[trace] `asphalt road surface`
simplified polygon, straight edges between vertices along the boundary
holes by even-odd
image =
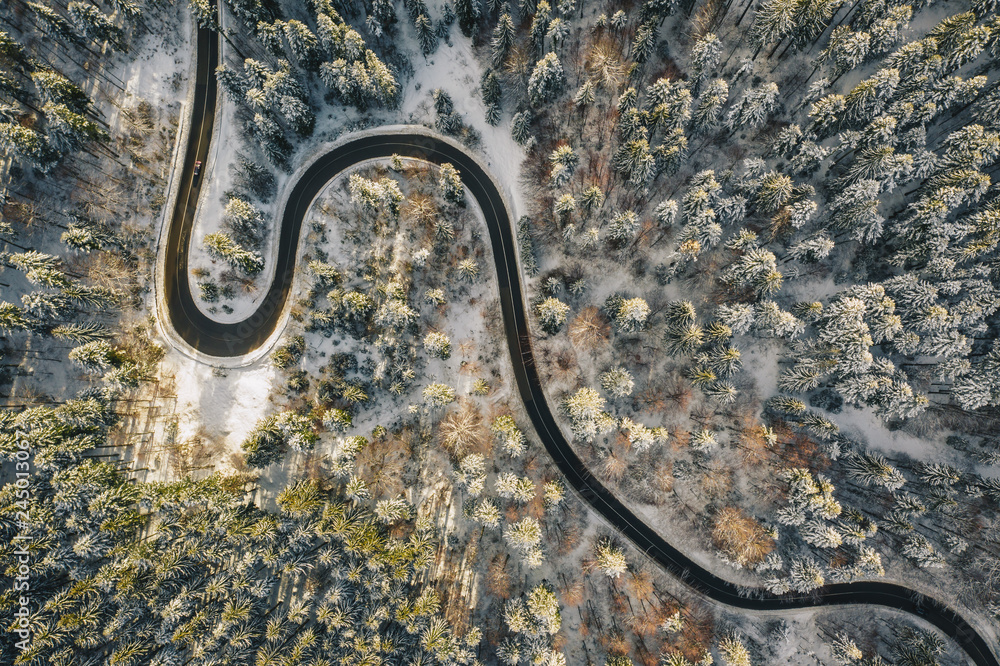
[[[451,143],[418,133],[366,136],[339,146],[317,160],[294,185],[281,218],[274,278],[257,311],[243,321],[230,324],[217,323],[198,310],[189,287],[187,257],[199,185],[191,176],[195,159],[205,161],[211,136],[217,92],[214,71],[217,61],[217,39],[214,33],[201,29],[198,40],[198,74],[191,133],[184,166],[184,180],[168,237],[165,280],[169,321],[181,338],[201,353],[217,357],[235,357],[251,352],[268,339],[279,323],[297,266],[296,255],[301,224],[314,198],[330,180],[360,161],[397,155],[438,163],[449,162],[455,166],[484,213],[492,246],[506,336],[518,389],[538,436],[572,488],[599,514],[657,563],[701,593],[721,603],[750,611],[769,611],[852,604],[872,604],[916,614],[956,640],[978,666],[1000,666],[993,647],[956,612],[941,601],[923,595],[904,586],[883,582],[859,582],[826,585],[807,595],[773,595],[761,589],[747,591],[699,566],[649,527],[591,475],[559,428],[544,394],[533,357],[513,233],[514,222],[497,187],[475,159]]]

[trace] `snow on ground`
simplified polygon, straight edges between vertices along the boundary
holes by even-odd
[[[872,449],[888,454],[903,453],[921,461],[930,462],[939,462],[944,460],[948,451],[942,437],[940,443],[917,437],[900,430],[889,430],[882,419],[875,415],[873,409],[853,407],[845,404],[840,414],[825,414],[840,427],[842,434],[852,437],[866,443]]]
[[[777,393],[777,380],[783,368],[779,363],[785,350],[784,345],[781,341],[761,339],[748,340],[746,344],[736,343],[740,350],[743,363],[743,370],[736,376],[737,382],[752,381],[754,385],[754,391],[760,400],[764,400]]]
[[[438,87],[451,96],[456,112],[462,116],[465,123],[481,133],[481,144],[472,152],[481,154],[494,178],[500,182],[512,206],[515,220],[528,212],[520,190],[520,166],[525,156],[524,149],[512,139],[509,131],[511,112],[506,109],[496,127],[485,122],[485,109],[478,91],[483,70],[473,54],[471,40],[461,35],[456,26],[452,32],[451,45],[442,42],[436,51],[425,59],[414,50],[413,61],[417,73],[405,85],[400,114],[409,122],[434,123],[434,112],[431,91]]]
[[[268,361],[259,361],[247,367],[224,369],[216,368],[173,348],[169,340],[159,340],[167,352],[160,366],[160,377],[172,381],[176,400],[175,412],[178,417],[177,441],[198,437],[225,442],[241,440],[264,411],[269,398],[274,371]],[[140,54],[129,65],[123,77],[127,82],[129,93],[162,109],[178,107],[181,116],[189,116],[190,108],[179,108],[191,89],[195,54],[191,38],[195,31],[188,12],[182,12],[176,34],[151,35],[142,44]],[[199,215],[213,218],[216,227],[221,213],[220,194],[229,184],[229,170],[225,162],[217,172],[220,178],[206,179],[206,193],[199,205]],[[217,131],[207,168],[220,160],[220,146],[230,146],[235,142],[224,132],[234,126],[226,114],[229,107],[220,96],[221,121],[215,127],[223,132],[221,141]],[[168,478],[170,471],[166,466],[158,467],[154,464],[150,477]],[[169,201],[161,211],[160,224],[169,224],[172,208]],[[174,155],[186,148],[179,145],[180,131],[173,133]],[[193,246],[201,249],[200,236]]]
[[[162,363],[162,374],[175,377],[179,414],[181,418],[179,439],[194,436],[200,429],[234,453],[258,419],[274,409],[270,404],[269,395],[276,387],[277,373],[266,356],[242,367],[216,367],[172,349]],[[393,399],[379,409],[365,409],[355,421],[354,432],[369,432],[376,424],[388,425],[414,402],[420,403],[419,390],[432,381],[442,381],[455,387],[459,395],[468,395],[477,376],[459,371],[464,358],[459,348],[463,343],[479,350],[483,343],[483,329],[476,323],[482,320],[481,304],[498,298],[492,252],[488,243],[484,243],[485,255],[480,259],[481,277],[464,298],[451,303],[443,330],[452,339],[454,352],[450,360],[430,359],[423,374],[427,381],[417,385],[411,395]],[[374,161],[361,164],[332,181],[319,195],[306,219],[326,224],[327,242],[322,245],[335,265],[345,266],[349,261],[336,219],[318,212],[327,204],[332,204],[332,211],[343,205],[351,206],[343,189],[349,174],[370,165]],[[306,339],[310,344],[302,366],[315,371],[331,353],[351,351],[363,362],[367,353],[364,344],[336,335],[326,338],[310,334]],[[474,234],[485,235],[485,223],[478,205],[467,191]],[[302,297],[308,287],[309,277],[299,270],[295,276],[290,296],[291,303]],[[298,253],[300,257],[316,249],[304,225]],[[422,289],[414,291],[414,298],[422,297]],[[290,464],[287,473],[302,467]],[[507,389],[501,395],[507,398]]]
[[[236,160],[235,152],[241,149],[240,127],[235,119],[235,105],[223,94],[218,105],[212,144],[204,169],[204,174],[212,174],[206,180],[198,202],[196,217],[193,225],[189,258],[189,280],[193,294],[199,294],[198,279],[190,271],[200,268],[209,268],[212,279],[217,279],[220,273],[229,267],[225,261],[211,257],[204,247],[204,236],[223,230],[223,219],[226,202],[225,192],[233,187],[233,179],[230,167]],[[213,319],[228,323],[243,321],[253,313],[267,292],[267,287],[273,278],[276,251],[275,234],[269,233],[264,235],[260,252],[265,262],[264,270],[255,278],[255,290],[238,292],[235,298],[214,303],[207,303],[196,296],[195,301],[201,311]],[[276,226],[280,213],[274,204],[262,207],[266,219]],[[278,191],[282,191],[289,179],[288,175],[276,170],[274,174],[278,185]]]
[[[108,68],[107,79],[120,81],[124,91],[108,86],[100,90],[101,78],[94,76],[86,80],[87,90],[99,115],[107,120],[113,134],[128,132],[122,109],[134,110],[140,102],[147,102],[152,108],[150,118],[154,126],[147,138],[147,144],[138,148],[149,160],[146,166],[157,173],[150,180],[152,194],[164,195],[170,166],[169,142],[163,154],[155,152],[160,131],[170,136],[175,143],[177,134],[175,124],[189,90],[189,72],[193,55],[190,39],[192,32],[190,14],[185,11],[171,25],[168,31],[147,32],[132,44],[128,57],[110,57],[99,66]],[[93,384],[92,379],[74,362],[50,362],[65,356],[66,349],[77,345],[39,337],[27,337],[23,343],[25,358],[13,380],[11,397],[40,395],[59,387],[67,396]],[[85,259],[81,254],[66,253],[66,246],[59,241],[59,234],[47,234],[40,228],[26,228],[18,242],[39,251],[63,255],[71,262]],[[128,193],[136,203],[124,221],[138,229],[151,228],[155,238],[158,218],[147,213],[149,201],[143,198],[142,191]],[[20,272],[1,268],[6,294],[25,294],[34,288]],[[46,200],[45,205],[69,210],[83,202]],[[131,314],[124,317],[131,323]]]
[[[157,108],[170,107],[183,101],[188,92],[188,71],[193,55],[191,15],[183,11],[175,25],[177,30],[175,34],[147,33],[142,41],[132,47],[135,57],[126,61],[121,76],[128,94],[147,101]]]
[[[433,88],[442,88],[452,96],[456,109],[466,123],[481,134],[481,144],[470,151],[479,156],[501,186],[511,205],[515,220],[527,211],[519,186],[520,166],[525,154],[523,148],[513,141],[509,134],[510,111],[506,112],[497,127],[485,123],[485,108],[479,96],[479,84],[483,70],[473,54],[471,41],[455,27],[449,43],[441,42],[435,52],[425,59],[406,26],[397,45],[409,53],[417,73],[403,85],[399,109],[379,109],[363,116],[353,109],[340,106],[319,108],[313,137],[297,143],[296,155],[291,160],[293,173],[353,127],[372,127],[405,124],[422,124],[433,128],[435,117],[431,95]],[[210,267],[214,279],[226,268],[225,262],[210,257],[202,244],[205,236],[220,230],[225,203],[223,194],[233,185],[230,169],[243,145],[233,103],[225,93],[220,94],[211,150],[205,166],[205,178],[193,228],[188,270]],[[272,169],[277,181],[277,195],[271,203],[259,206],[272,225],[260,251],[265,261],[264,271],[255,279],[255,290],[247,292],[237,291],[235,297],[212,304],[196,299],[199,309],[212,318],[224,322],[238,322],[251,315],[266,292],[273,275],[273,254],[277,248],[273,241],[286,191],[295,180],[276,169]],[[189,275],[193,293],[198,294],[197,278]]]
[[[220,369],[194,361],[177,351],[170,351],[161,363],[161,375],[173,378],[177,396],[178,440],[182,441],[197,436],[204,436],[232,451],[238,450],[239,444],[261,416],[269,411],[269,403],[276,372],[267,358],[245,367]],[[224,462],[212,460],[213,465]]]

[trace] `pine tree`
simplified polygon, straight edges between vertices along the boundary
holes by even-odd
[[[648,23],[643,23],[637,29],[633,40],[631,49],[632,55],[637,63],[643,63],[647,61],[656,45],[657,33],[656,25]]]
[[[72,111],[78,113],[83,113],[90,104],[90,100],[86,93],[68,79],[53,70],[43,69],[31,72],[31,77],[41,94],[44,101],[59,105],[64,105]]]
[[[574,97],[574,103],[577,107],[584,108],[593,105],[596,99],[596,95],[593,83],[588,80],[580,87]]]
[[[256,246],[261,242],[264,224],[263,214],[258,208],[246,200],[237,197],[233,197],[228,200],[224,212],[224,218],[231,230],[247,243]]]
[[[661,128],[668,132],[683,128],[690,118],[690,107],[692,100],[691,92],[683,81],[675,81],[661,77],[647,88],[644,109],[647,114],[651,133]]]
[[[779,378],[777,385],[780,390],[788,392],[802,392],[809,391],[817,387],[826,373],[819,368],[811,364],[799,364],[794,367],[783,372]]]
[[[272,22],[260,21],[256,24],[256,36],[270,55],[280,59],[284,54],[284,50],[282,38],[282,20]]]
[[[596,390],[584,387],[564,400],[563,406],[571,419],[574,435],[582,439],[588,439],[596,436],[603,427],[602,420],[605,401]]]
[[[595,558],[597,567],[610,578],[617,578],[628,569],[627,561],[623,550],[612,543],[610,539],[601,539],[596,546]]]
[[[21,300],[24,307],[24,312],[31,317],[41,320],[55,320],[65,318],[70,312],[72,308],[69,300],[61,294],[56,293],[35,291],[27,294],[23,294]]]
[[[554,507],[561,503],[565,496],[565,488],[561,481],[554,479],[546,482],[543,487],[543,498],[546,507]]]
[[[719,646],[719,651],[728,666],[751,666],[752,664],[749,651],[745,645],[737,636],[730,634],[721,640]]]
[[[899,471],[890,465],[882,455],[871,451],[856,452],[846,458],[845,463],[845,469],[850,476],[866,486],[880,486],[890,491],[895,491],[904,485],[905,479]]]
[[[328,429],[342,432],[347,430],[352,426],[353,420],[349,411],[337,408],[330,408],[324,413],[323,420],[323,426]]]
[[[629,105],[621,109],[618,124],[618,130],[622,143],[640,140],[648,140],[650,130],[646,127],[649,115],[633,105]],[[623,97],[619,99],[620,104],[625,98]],[[629,89],[631,92],[635,89]]]
[[[804,558],[795,558],[792,562],[789,577],[789,582],[793,590],[802,593],[807,593],[821,586],[825,583],[825,579],[821,567],[815,560],[810,557]]]
[[[282,490],[278,495],[276,502],[283,512],[291,516],[302,518],[314,516],[324,505],[324,499],[318,484],[315,480],[300,480]]]
[[[672,326],[682,326],[694,324],[697,318],[697,314],[694,305],[689,301],[671,301],[664,309],[664,316],[668,324]]]
[[[714,33],[707,33],[696,41],[691,51],[691,64],[694,74],[695,85],[706,79],[717,66],[720,60],[722,51],[722,42]]]
[[[739,371],[742,366],[742,355],[738,348],[728,345],[722,345],[712,349],[709,355],[708,364],[720,377],[728,377]]]
[[[862,63],[868,55],[872,36],[866,32],[857,32],[846,26],[839,26],[832,31],[828,45],[820,54],[819,58],[820,62],[832,61],[834,66],[833,75],[837,77],[853,69]]]
[[[772,252],[756,247],[752,247],[740,256],[738,260],[723,272],[720,279],[738,289],[746,287],[752,288],[758,297],[767,296],[780,288],[782,279],[781,273],[777,271],[776,258]]]
[[[568,305],[554,297],[550,297],[538,303],[535,309],[540,324],[543,330],[551,335],[556,333],[565,322],[570,309]]]
[[[397,19],[394,3],[389,0],[372,0],[371,4],[371,8],[366,22],[369,28],[376,37],[381,37],[384,35],[393,36],[395,33],[395,26]]]
[[[106,42],[115,50],[122,52],[127,50],[123,31],[119,28],[104,14],[94,6],[83,2],[74,1],[68,3],[67,9],[70,19],[81,33],[93,40],[99,42]]]
[[[623,398],[631,394],[634,388],[634,381],[632,375],[623,367],[619,366],[601,374],[600,379],[602,388],[614,399]]]
[[[83,39],[73,23],[54,10],[42,4],[34,2],[27,3],[41,23],[41,29],[47,34],[65,44],[83,44]],[[0,51],[6,51],[7,57],[15,56],[12,58],[19,68],[26,70],[28,61],[21,51],[20,45],[16,54],[5,44],[6,33],[0,36]]]
[[[570,145],[564,144],[559,146],[550,153],[549,160],[552,165],[552,170],[550,178],[552,187],[558,187],[566,183],[572,176],[579,162],[579,157]]]
[[[843,0],[811,0],[800,4],[797,18],[794,43],[800,47],[814,42],[822,34],[837,11],[843,3]]]
[[[525,438],[523,434],[517,426],[515,421],[511,415],[502,415],[495,418],[491,425],[491,430],[501,441],[506,452],[513,457],[517,457],[524,453],[525,449]]]
[[[732,107],[727,117],[727,123],[731,129],[736,130],[756,127],[762,124],[768,115],[774,111],[778,102],[778,88],[776,83],[771,82],[763,86],[749,89],[740,102]]]
[[[217,29],[218,23],[216,9],[216,5],[208,0],[189,0],[189,5],[191,9],[199,28],[206,29]]]
[[[920,468],[920,478],[931,486],[938,487],[950,487],[960,482],[962,477],[960,471],[948,465],[939,463],[921,463]]]
[[[378,325],[396,329],[402,329],[414,322],[419,315],[402,298],[389,298],[380,304],[376,310],[374,319]],[[358,301],[369,307],[372,302],[370,296]],[[345,303],[347,298],[345,295]]]
[[[771,172],[763,178],[757,192],[756,203],[759,209],[765,213],[773,213],[786,204],[793,193],[793,182],[787,175]]]
[[[708,84],[696,103],[691,119],[696,130],[705,131],[717,126],[721,118],[722,111],[729,99],[729,87],[725,80],[720,78],[712,81]]]
[[[75,112],[65,105],[48,102],[43,107],[47,122],[48,137],[51,144],[58,152],[65,153],[79,149],[88,141],[105,142],[109,141],[109,135],[98,124]]]
[[[64,267],[59,257],[33,250],[20,253],[10,254],[5,257],[7,263],[25,274],[26,278],[33,284],[38,284],[48,287],[63,287],[68,286],[69,282],[64,273]]]
[[[667,351],[670,355],[677,356],[692,353],[704,343],[704,332],[702,327],[692,323],[687,324],[676,324],[669,327],[665,333],[664,339]],[[715,379],[714,373],[711,379]]]
[[[861,179],[843,189],[840,194],[833,198],[828,208],[831,226],[836,229],[850,231],[856,240],[870,244],[876,242],[882,235],[885,218],[878,212],[880,188],[879,182],[868,179]]]
[[[526,274],[530,276],[536,275],[538,271],[537,263],[535,258],[533,245],[531,240],[530,219],[528,216],[522,216],[518,222],[517,233],[517,239],[519,247],[519,258]]]
[[[319,49],[319,40],[305,24],[295,19],[291,19],[284,22],[283,27],[284,34],[292,53],[300,65],[307,70],[316,71],[321,61],[321,57]]]
[[[456,133],[461,127],[461,121],[459,116],[454,113],[454,105],[450,96],[440,88],[437,88],[432,91],[435,111],[437,115],[436,125],[439,130],[448,133]]]
[[[869,122],[883,113],[885,104],[892,98],[900,82],[900,74],[898,69],[885,68],[880,70],[873,76],[858,83],[845,97],[845,104],[848,117],[855,122]]]
[[[757,303],[753,310],[753,326],[757,332],[766,335],[790,339],[802,332],[803,323],[790,313],[783,310],[772,300],[762,300]],[[764,282],[765,287],[772,283]],[[764,276],[772,274],[769,270]]]
[[[581,203],[588,214],[596,210],[602,206],[605,200],[605,195],[599,186],[594,185],[587,188],[583,193],[581,199]]]
[[[631,186],[637,189],[643,189],[655,177],[657,170],[657,161],[650,149],[648,141],[644,138],[630,141],[621,146],[615,156],[614,161],[615,168],[626,175]]]
[[[96,323],[76,323],[64,324],[54,327],[50,332],[53,337],[58,339],[71,341],[82,344],[111,337],[111,333],[103,324]]]
[[[424,337],[423,344],[425,349],[430,356],[442,359],[449,359],[451,351],[451,345],[450,340],[446,334],[439,332],[430,332]]]
[[[352,202],[359,206],[370,214],[375,215],[382,211],[387,212],[393,218],[398,217],[400,210],[400,205],[404,198],[397,182],[392,178],[384,177],[376,181],[365,178],[357,174],[352,174],[349,178],[349,186]]]
[[[488,69],[484,74],[480,85],[483,102],[487,108],[486,116],[488,124],[496,126],[499,122],[501,109],[502,89],[498,78],[492,69]]]
[[[494,68],[498,68],[502,67],[510,50],[514,43],[516,34],[514,23],[509,13],[506,11],[500,15],[496,26],[493,31],[491,42],[492,55],[492,59],[491,63]]]
[[[823,137],[838,127],[844,119],[846,108],[846,97],[838,94],[830,94],[813,103],[807,115],[812,119],[809,131]]]
[[[794,244],[789,249],[789,256],[793,259],[807,263],[815,263],[828,256],[835,246],[834,241],[824,233],[814,237],[805,239]]]
[[[379,501],[376,505],[375,510],[375,515],[380,522],[387,525],[410,519],[413,511],[412,506],[401,496],[400,496]]]
[[[511,136],[519,145],[526,145],[532,137],[530,130],[530,126],[533,119],[532,113],[528,110],[524,110],[514,114],[511,123]]]
[[[559,197],[554,204],[554,210],[561,218],[566,219],[576,210],[576,201],[572,194],[567,193]],[[569,231],[574,225],[568,225],[565,231]]]
[[[479,265],[473,258],[468,258],[458,262],[457,271],[460,276],[470,283],[475,282],[479,275]]]
[[[564,87],[566,83],[566,78],[561,64],[556,54],[551,52],[544,55],[536,64],[529,78],[527,93],[532,106],[541,106],[552,100]]]
[[[644,299],[638,297],[627,299],[614,296],[608,299],[607,307],[610,316],[615,322],[620,331],[626,333],[639,332],[645,325],[650,312],[650,308]]]
[[[116,353],[113,347],[106,340],[96,340],[77,347],[71,350],[68,355],[69,359],[74,361],[90,372],[104,371],[110,368],[116,360]]]
[[[277,415],[273,415],[260,420],[249,433],[241,445],[247,463],[250,467],[263,468],[280,459],[281,453],[281,446],[283,442],[278,424]]]
[[[455,12],[457,16],[460,29],[465,36],[472,38],[476,31],[481,12],[479,0],[456,0],[455,5]]]
[[[0,145],[6,154],[11,155],[24,167],[34,168],[43,173],[51,169],[56,159],[56,153],[41,133],[18,124],[7,122],[0,122]]]
[[[610,229],[609,234],[610,238],[624,244],[629,242],[634,239],[639,230],[640,226],[638,215],[633,211],[618,211],[611,218],[609,226]]]
[[[758,48],[785,38],[795,30],[799,6],[798,0],[766,0],[757,10],[749,32],[752,41]]]
[[[537,520],[529,516],[517,522],[511,523],[504,531],[503,537],[519,552],[523,554],[539,545],[541,538],[541,528]]]
[[[432,407],[439,407],[449,404],[455,400],[455,390],[451,387],[445,384],[439,383],[432,383],[423,389],[423,395],[424,401]]]
[[[205,236],[203,241],[207,251],[213,256],[226,261],[234,268],[249,276],[253,276],[259,273],[263,268],[264,262],[259,253],[247,250],[234,241],[230,236],[222,232],[217,232]]]
[[[910,4],[890,8],[884,17],[872,23],[869,29],[871,36],[870,52],[872,56],[881,56],[888,52],[899,42],[913,15],[913,8]]]
[[[216,70],[216,76],[219,83],[233,101],[239,103],[243,103],[246,98],[249,88],[247,80],[239,73],[224,64],[220,64]]]
[[[277,123],[270,117],[262,113],[256,113],[250,126],[250,133],[260,144],[264,153],[272,163],[283,169],[288,170],[288,156],[291,151],[291,145],[285,137]]]
[[[414,25],[423,55],[427,56],[435,50],[437,43],[437,39],[429,18],[425,14],[421,14],[414,20]]]
[[[451,203],[459,205],[464,205],[465,199],[465,193],[459,173],[451,163],[444,163],[440,165],[440,173],[438,181],[438,188],[445,200]]]
[[[507,475],[511,477],[509,484],[509,492],[505,493],[500,490],[500,483],[499,476],[497,481],[498,493],[503,497],[508,498],[520,503],[526,503],[532,500],[536,493],[535,485],[530,477],[514,477],[514,475]]]
[[[488,498],[480,500],[473,512],[473,519],[482,524],[493,529],[499,527],[501,517],[501,513],[495,502]]]

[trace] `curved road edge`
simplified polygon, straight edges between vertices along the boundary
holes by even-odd
[[[274,277],[257,311],[242,322],[224,324],[210,319],[196,306],[187,277],[187,257],[198,187],[188,175],[195,159],[202,159],[208,148],[200,142],[212,131],[212,114],[206,114],[210,99],[213,112],[216,91],[214,69],[218,50],[198,33],[199,86],[205,104],[194,103],[192,129],[185,163],[184,179],[167,235],[162,274],[164,314],[171,320],[162,324],[209,362],[246,355],[260,349],[276,331],[283,318],[294,276],[301,224],[314,199],[327,182],[359,161],[397,154],[438,163],[448,161],[455,165],[484,213],[492,245],[506,337],[518,390],[535,431],[572,488],[598,513],[651,558],[699,592],[720,603],[747,610],[769,611],[864,603],[884,606],[916,614],[956,640],[978,666],[1000,666],[990,644],[957,612],[940,601],[898,584],[874,581],[828,585],[808,595],[773,595],[761,589],[747,596],[745,589],[709,572],[667,542],[626,507],[589,472],[566,439],[548,405],[534,361],[509,208],[496,182],[479,161],[459,145],[420,128],[410,133],[372,134],[349,139],[325,152],[307,166],[289,190],[283,211],[275,260]],[[207,81],[203,82],[201,62],[207,62]]]
[[[157,259],[154,269],[154,293],[156,325],[161,335],[175,349],[200,362],[212,365],[218,360],[200,352],[179,335],[169,320],[168,290],[178,265],[183,263],[186,275],[191,233],[202,184],[208,179],[204,172],[198,180],[193,177],[194,162],[206,163],[214,129],[218,97],[218,88],[215,72],[219,55],[218,32],[199,27],[194,24],[193,40],[197,45],[195,61],[190,69],[194,75],[186,103],[190,116],[187,122],[182,120],[177,141],[186,140],[186,145],[176,147],[167,200],[174,205],[165,212],[157,243]]]

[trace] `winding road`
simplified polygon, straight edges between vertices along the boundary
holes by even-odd
[[[188,282],[188,251],[199,187],[191,176],[194,160],[205,160],[211,134],[217,97],[214,70],[217,59],[217,36],[206,30],[198,31],[198,74],[190,138],[183,170],[184,178],[168,233],[162,282],[169,323],[177,334],[200,354],[216,357],[242,356],[260,347],[279,325],[293,280],[301,224],[315,197],[330,180],[360,161],[396,155],[455,165],[483,212],[492,244],[504,326],[518,391],[538,436],[572,488],[598,513],[656,562],[699,592],[716,601],[748,611],[770,611],[853,604],[873,604],[917,614],[956,640],[978,666],[1000,666],[995,650],[965,619],[944,603],[897,584],[881,582],[862,582],[827,585],[808,595],[773,595],[761,589],[747,591],[701,567],[657,534],[590,474],[563,434],[547,402],[534,361],[513,231],[513,220],[497,185],[475,158],[451,142],[417,130],[407,134],[368,135],[343,143],[317,159],[294,184],[282,215],[274,278],[256,313],[234,325],[215,322],[201,312],[194,301]]]

